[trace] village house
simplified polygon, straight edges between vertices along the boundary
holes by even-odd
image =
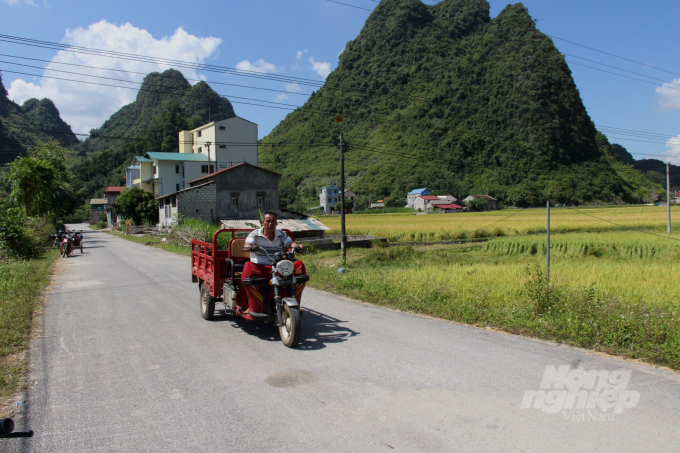
[[[463,200],[464,204],[468,205],[470,201],[479,198],[483,198],[487,201],[484,209],[486,211],[495,210],[499,209],[498,204],[496,199],[488,195],[470,195]]]
[[[257,124],[248,121],[238,117],[234,117],[224,120],[210,123],[190,131],[179,131],[179,153],[169,152],[148,152],[143,156],[134,157],[131,167],[139,167],[138,177],[131,180],[131,185],[153,193],[159,198],[188,187],[188,182],[241,163],[246,162],[256,166],[258,162],[257,135]]]
[[[424,211],[428,210],[428,203],[433,202],[441,202],[438,196],[432,195],[423,195],[417,197],[414,201],[411,207],[417,211]]]
[[[427,196],[431,195],[431,191],[429,189],[425,188],[418,188],[420,189],[415,189],[408,193],[407,196],[407,205],[404,207],[409,207],[413,208],[415,202],[418,197],[423,196]]]
[[[131,165],[126,168],[125,175],[126,187],[134,187],[141,188],[141,183],[135,184],[132,182],[135,180],[139,180],[140,176],[140,165]]]
[[[320,198],[320,203],[322,211],[326,214],[332,214],[339,210],[340,198],[340,188],[333,184],[331,184],[322,188],[319,196]]]
[[[112,186],[114,187],[109,187],[104,191],[104,195],[107,199],[106,214],[107,225],[111,226],[118,223],[118,217],[113,207],[113,203],[117,200],[121,193],[127,187],[123,186]]]
[[[89,222],[91,226],[103,220],[106,220],[106,210],[108,203],[107,198],[93,198],[90,202],[90,215]]]
[[[199,219],[206,222],[213,223],[226,219],[258,219],[258,211],[279,211],[279,195],[278,186],[280,174],[246,163],[241,163],[191,181],[188,188],[171,193],[159,198],[159,218],[162,225],[169,226],[176,222],[177,215]]]

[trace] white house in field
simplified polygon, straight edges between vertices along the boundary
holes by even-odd
[[[256,124],[238,117],[234,117],[224,120],[210,123],[190,131],[179,131],[179,153],[171,152],[148,152],[143,156],[134,157],[132,167],[139,167],[139,176],[132,180],[132,185],[155,193],[158,198],[188,188],[188,182],[244,162],[258,166],[258,150],[257,146],[258,128]]]

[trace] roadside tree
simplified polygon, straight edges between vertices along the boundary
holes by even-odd
[[[131,187],[124,190],[113,205],[113,207],[118,215],[122,216],[127,219],[131,219],[135,225],[139,225],[158,222],[158,205],[153,193],[135,187]]]

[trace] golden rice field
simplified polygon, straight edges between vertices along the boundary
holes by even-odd
[[[540,233],[546,230],[546,209],[531,209],[521,210],[507,209],[502,211],[420,215],[405,213],[407,214],[346,215],[347,234],[365,234],[385,237],[391,242],[412,242],[463,239],[467,238]],[[653,229],[664,231],[666,227],[666,208],[650,206],[624,206],[620,207],[590,208],[585,207],[577,208],[580,212],[567,208],[551,208],[551,231],[557,233],[579,231],[602,231],[623,229],[604,220],[633,228]],[[318,219],[330,228],[329,234],[340,234],[340,216],[322,216]],[[677,221],[674,231],[680,231],[680,207],[672,206],[672,215]]]

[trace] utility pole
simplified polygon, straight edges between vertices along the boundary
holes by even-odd
[[[344,147],[343,134],[341,131],[340,136],[340,140],[339,144],[340,148],[340,167],[341,177],[340,181],[341,203],[341,250],[343,265],[346,260],[346,239],[345,218],[345,185],[344,162]]]
[[[211,142],[209,141],[207,141],[205,145],[206,145],[208,156],[208,174],[210,174],[211,173],[210,168],[211,161],[210,156],[210,150]]]
[[[548,199],[547,204],[547,239],[546,252],[547,256],[546,277],[547,283],[549,286],[550,272],[550,202]]]
[[[671,221],[670,198],[670,164],[671,163],[667,162],[667,215],[667,231],[670,236],[671,233]]]

